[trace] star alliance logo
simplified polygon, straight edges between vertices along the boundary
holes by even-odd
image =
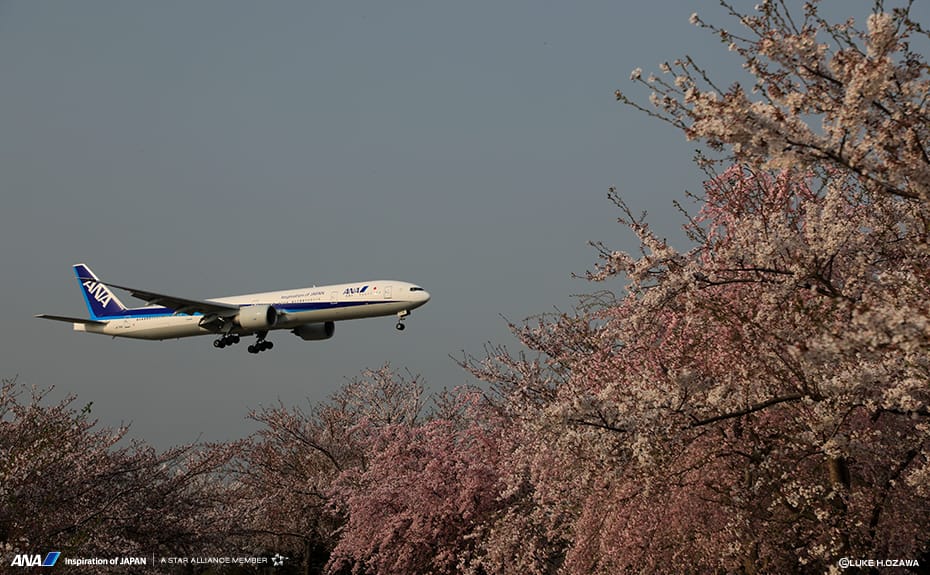
[[[283,556],[279,554],[275,554],[275,555],[271,557],[273,567],[280,567],[284,565],[284,562],[289,558]]]

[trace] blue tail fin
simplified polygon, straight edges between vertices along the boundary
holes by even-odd
[[[75,272],[91,317],[95,319],[108,319],[124,315],[127,309],[106,284],[102,284],[86,264],[77,264],[73,266]]]

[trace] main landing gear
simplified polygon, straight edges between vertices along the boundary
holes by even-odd
[[[266,340],[267,332],[257,333],[257,340],[255,344],[249,345],[247,349],[249,353],[256,354],[262,351],[273,349],[274,343]],[[213,345],[217,348],[224,348],[239,343],[241,338],[239,334],[226,334],[214,340]]]
[[[240,342],[240,336],[237,334],[228,334],[216,339],[213,343],[214,347],[218,348],[222,348],[236,344]]]
[[[269,350],[273,348],[274,344],[270,341],[266,341],[265,338],[267,336],[267,332],[257,334],[257,340],[255,344],[249,345],[247,349],[249,353],[256,354],[262,351]]]
[[[403,322],[410,313],[408,310],[403,310],[397,313],[398,322],[395,326],[397,330],[402,331],[405,329],[405,325]]]

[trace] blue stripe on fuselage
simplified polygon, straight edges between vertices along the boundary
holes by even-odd
[[[354,301],[332,302],[307,302],[280,304],[272,304],[279,312],[302,312],[355,307],[367,305],[382,304],[400,303],[400,300],[378,300],[374,301]]]
[[[290,313],[355,307],[365,305],[400,303],[400,300],[375,300],[376,301],[330,302],[308,302],[277,304],[270,304],[279,312]],[[202,313],[186,314],[177,314],[168,307],[151,307],[149,308],[137,308],[127,309],[124,313],[99,318],[104,321],[124,319],[181,316],[202,316]],[[267,304],[246,304],[239,307],[248,307],[252,305],[269,305]]]

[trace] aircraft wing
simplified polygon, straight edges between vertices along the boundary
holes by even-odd
[[[34,317],[39,318],[72,323],[88,324],[95,325],[106,325],[106,321],[99,321],[91,319],[63,316],[44,314],[39,314]]]
[[[239,312],[240,306],[208,301],[182,298],[105,282],[101,282],[110,287],[125,290],[135,297],[153,305],[160,305],[172,310],[176,313],[184,313],[189,314],[200,313],[204,315],[215,314],[219,316],[226,316]]]

